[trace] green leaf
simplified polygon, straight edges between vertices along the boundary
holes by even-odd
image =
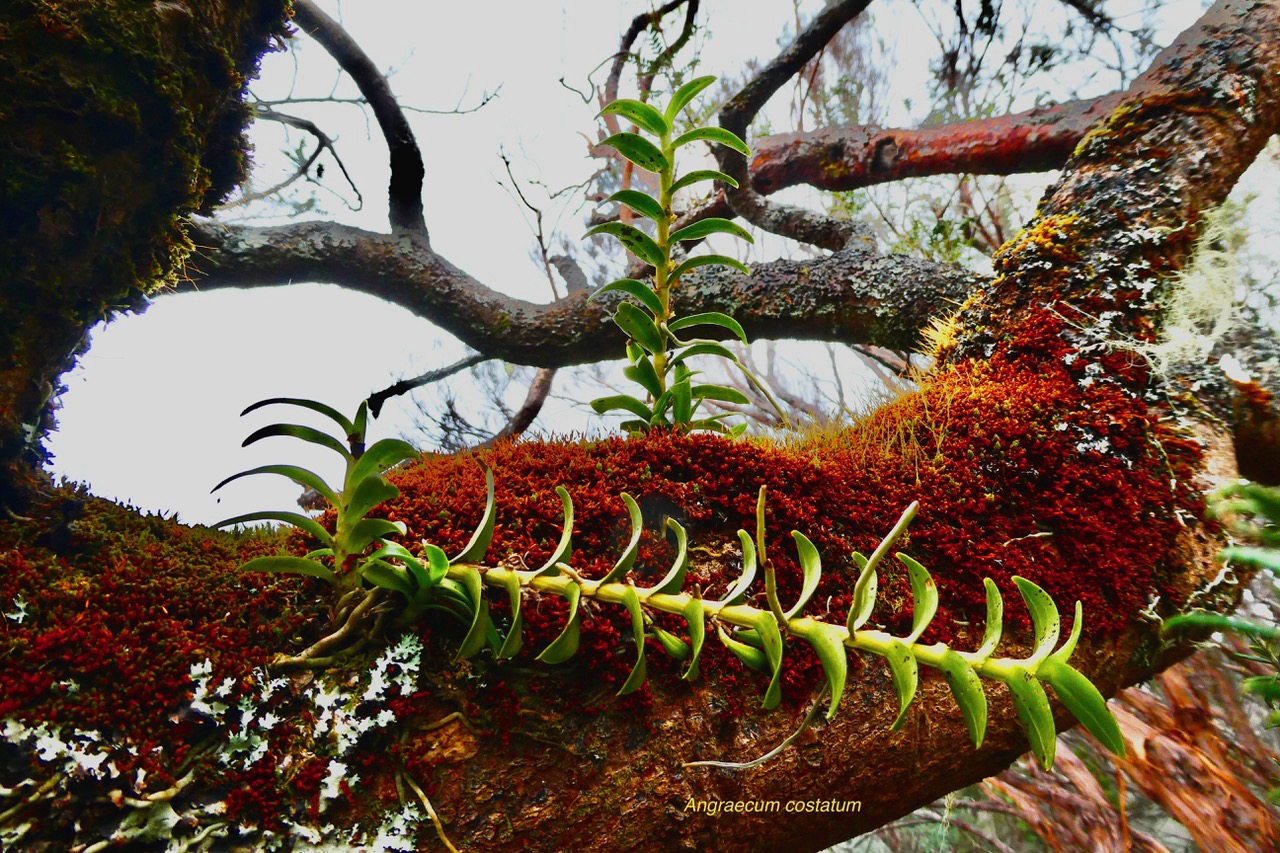
[[[483,583],[479,573],[473,566],[460,566],[461,582],[466,593],[472,616],[471,625],[457,653],[457,659],[466,659],[472,657],[484,646],[490,623],[488,603],[482,598]]]
[[[751,153],[749,148],[744,141],[732,132],[721,127],[710,126],[693,129],[679,136],[672,144],[672,150],[698,140],[702,140],[723,145],[749,157]]]
[[[717,170],[694,170],[676,180],[670,190],[672,194],[695,183],[707,180],[719,181],[733,188],[738,188],[739,183],[729,175]]]
[[[744,329],[738,321],[726,314],[719,312],[706,312],[681,318],[673,321],[667,327],[673,332],[696,325],[715,325],[729,330],[744,344],[748,343]]]
[[[366,399],[360,403],[351,428],[347,433],[347,441],[352,447],[354,455],[359,455],[356,449],[358,445],[363,445],[367,434],[368,403]]]
[[[614,193],[600,203],[617,202],[624,205],[640,215],[656,222],[664,221],[668,218],[657,200],[645,193],[635,190],[624,189]]]
[[[406,598],[413,600],[414,588],[405,571],[394,566],[382,560],[370,558],[365,560],[361,565],[359,571],[361,578],[379,587],[403,594]]]
[[[650,316],[633,304],[625,302],[618,305],[613,321],[630,337],[651,353],[658,353],[667,351],[664,337]]]
[[[562,632],[536,657],[539,661],[549,664],[558,664],[569,660],[576,652],[579,646],[581,618],[579,611],[581,588],[575,583],[566,587],[566,596],[568,603],[568,620]]]
[[[989,657],[996,649],[1002,636],[1003,624],[1003,604],[1002,597],[996,584],[989,578],[984,578],[983,582],[986,593],[986,620],[982,644],[978,650],[969,656],[970,660],[982,661]]]
[[[625,158],[637,166],[650,172],[659,173],[670,169],[670,163],[659,148],[645,138],[631,132],[620,132],[605,138],[598,145],[612,147]]]
[[[688,566],[688,543],[686,531],[674,518],[667,518],[667,525],[677,536],[677,554],[671,568],[663,579],[647,592],[662,594],[677,594],[681,589]]]
[[[252,433],[242,443],[243,448],[264,438],[279,436],[294,437],[333,450],[338,453],[350,464],[353,458],[345,445],[340,441],[325,433],[307,426],[291,424],[274,424],[259,429]]]
[[[628,694],[636,690],[642,685],[646,675],[645,652],[645,631],[643,614],[635,588],[627,585],[621,597],[621,602],[631,615],[634,641],[637,647],[637,660],[623,686],[618,692],[619,696]]]
[[[943,653],[939,666],[942,670],[964,719],[974,748],[979,748],[984,740],[988,709],[985,693],[978,676],[967,660],[955,651],[949,650]]]
[[[1014,676],[1007,683],[1010,689],[1018,717],[1032,750],[1043,769],[1047,771],[1052,769],[1056,746],[1056,733],[1049,703],[1042,686],[1028,669],[1020,665],[1015,667]]]
[[[447,573],[449,562],[448,558],[443,550],[437,546],[428,543],[423,545],[423,550],[428,560],[428,581],[427,586],[432,587],[440,583]]]
[[[743,405],[749,405],[751,401],[746,396],[736,389],[725,386],[710,384],[703,384],[692,387],[691,391],[693,398],[698,400],[707,399]]]
[[[407,596],[416,601],[416,594],[432,588],[439,580],[432,580],[429,570],[402,545],[388,540],[383,540],[381,546],[366,558],[366,562],[377,560],[386,562],[392,559],[397,559],[404,563],[414,587],[413,594],[406,593]]]
[[[597,290],[590,296],[588,302],[607,292],[621,291],[635,298],[655,315],[661,314],[663,310],[660,299],[650,286],[640,281],[633,279],[619,279],[603,286]],[[634,362],[637,359],[630,359]]]
[[[682,262],[668,277],[669,281],[677,279],[690,270],[707,265],[719,265],[728,266],[745,274],[750,274],[749,268],[736,259],[714,254],[693,256]]]
[[[745,665],[752,669],[763,672],[769,672],[769,664],[767,656],[763,650],[739,641],[730,636],[718,622],[717,625],[717,635],[722,644]]]
[[[1230,562],[1246,564],[1280,574],[1280,550],[1245,546],[1237,546],[1224,549],[1218,554],[1218,558]]]
[[[355,431],[355,426],[339,412],[331,407],[319,402],[302,398],[279,397],[261,400],[247,407],[240,413],[242,417],[267,405],[282,404],[297,406],[319,413],[329,418],[338,424],[344,435],[352,435]]]
[[[737,358],[735,354],[720,343],[707,341],[698,341],[676,352],[671,361],[671,365],[683,364],[687,358],[699,355],[715,355],[736,362]]]
[[[754,627],[762,641],[771,672],[771,678],[762,705],[767,711],[777,707],[781,700],[781,664],[783,653],[783,643],[776,618],[771,612],[762,611],[754,622]]]
[[[615,99],[603,108],[599,115],[614,114],[622,116],[638,126],[657,136],[662,136],[670,132],[670,125],[662,113],[649,104],[630,99]]]
[[[628,546],[615,564],[600,582],[603,584],[622,580],[633,565],[637,555],[642,532],[643,518],[637,502],[627,493],[623,492],[621,496],[629,515],[631,530],[631,535]]]
[[[810,540],[798,531],[793,530],[791,534],[796,543],[799,561],[803,573],[802,588],[799,599],[793,607],[786,611],[785,615],[788,620],[800,614],[809,601],[816,590],[822,574],[820,556],[816,548]]]
[[[496,517],[495,489],[494,476],[491,468],[484,461],[477,460],[485,471],[486,491],[486,503],[481,522],[462,552],[452,559],[451,563],[472,562],[479,561],[487,551],[493,535]]]
[[[1035,675],[1050,684],[1061,701],[1085,727],[1096,738],[1114,754],[1123,758],[1126,752],[1124,739],[1116,720],[1108,708],[1105,699],[1089,679],[1068,664],[1053,656],[1040,663]]]
[[[929,573],[923,566],[912,558],[900,552],[895,555],[908,569],[913,596],[913,620],[911,634],[903,641],[908,645],[914,644],[923,633],[934,616],[938,605],[938,595],[936,585]]]
[[[643,232],[633,226],[619,222],[611,222],[598,225],[590,229],[584,236],[591,236],[598,233],[608,233],[618,238],[626,248],[647,264],[657,267],[664,262],[663,252],[653,240]]]
[[[744,530],[739,529],[738,534],[743,555],[743,566],[741,575],[729,589],[726,596],[718,602],[722,605],[730,605],[740,603],[754,580],[757,570],[757,558],[755,546],[750,535]]]
[[[299,574],[321,578],[332,584],[337,584],[337,578],[333,571],[320,563],[300,557],[292,556],[266,556],[252,559],[240,567],[240,571],[259,571],[281,573]]]
[[[666,119],[669,125],[683,108],[695,97],[706,88],[715,82],[716,78],[712,76],[702,76],[686,82],[676,90],[665,112]]]
[[[822,665],[831,697],[830,704],[826,717],[829,721],[834,717],[843,693],[847,676],[847,654],[839,630],[834,626],[823,623],[813,623],[811,628],[802,635],[813,647]]]
[[[219,522],[211,527],[224,527],[253,521],[276,520],[295,526],[329,546],[333,545],[333,537],[326,529],[315,520],[302,514],[284,511],[264,511],[237,516]]]
[[[674,424],[686,424],[691,420],[693,412],[693,401],[692,390],[689,382],[685,380],[674,384],[671,389],[672,393],[672,413]]]
[[[669,656],[678,661],[684,661],[689,658],[691,652],[689,646],[682,640],[654,624],[650,629],[650,636],[657,640]]]
[[[705,639],[705,625],[706,613],[699,599],[693,598],[688,601],[683,609],[682,614],[689,628],[692,655],[681,678],[685,680],[695,680],[698,675],[698,662]]]
[[[715,217],[709,217],[678,230],[670,235],[669,242],[674,243],[684,241],[701,240],[715,233],[726,233],[743,239],[750,243],[755,242],[749,233],[741,227],[729,220]]]
[[[646,427],[653,413],[644,403],[633,397],[626,395],[617,395],[599,398],[590,402],[591,407],[598,414],[604,414],[612,410],[622,409],[642,419]]]
[[[636,382],[656,398],[663,393],[662,385],[653,365],[648,357],[643,357],[635,364],[623,369],[624,376]]]
[[[395,522],[378,518],[367,518],[361,520],[347,530],[339,530],[336,540],[337,547],[348,554],[359,554],[375,540],[394,534],[405,535],[405,526],[403,522]]]
[[[1064,663],[1069,659],[1075,648],[1081,634],[1083,621],[1083,608],[1081,603],[1078,599],[1075,604],[1072,629],[1067,641],[1049,656]]]
[[[344,506],[340,506],[340,517],[342,526],[351,526],[361,519],[371,510],[380,504],[393,499],[400,494],[400,490],[395,486],[386,482],[379,474],[372,473],[356,484]]]
[[[555,490],[561,501],[563,518],[561,536],[554,552],[543,565],[531,573],[530,578],[542,575],[553,576],[559,575],[559,571],[556,567],[557,563],[567,562],[572,548],[572,533],[574,525],[574,510],[571,498],[567,490],[562,486],[557,486]]]
[[[281,475],[306,488],[314,489],[324,497],[334,507],[339,506],[339,497],[336,491],[331,487],[317,474],[307,469],[291,465],[265,465],[238,473],[227,478],[217,484],[210,493],[216,492],[224,486],[236,480],[247,476],[259,474],[274,474]],[[227,522],[223,522],[212,526],[219,527]]]
[[[898,731],[905,722],[907,713],[918,686],[918,665],[908,646],[896,638],[891,638],[888,651],[885,658],[890,668],[893,683],[900,705],[900,712],[891,727],[891,731]]]
[[[519,577],[513,572],[508,572],[502,575],[502,581],[510,602],[511,622],[511,627],[503,641],[496,656],[499,660],[513,657],[520,651],[522,644],[521,586]]]
[[[1057,608],[1052,599],[1041,587],[1024,578],[1014,576],[1013,580],[1017,586],[1031,614],[1035,636],[1035,650],[1026,660],[1026,664],[1034,670],[1035,665],[1048,656],[1057,642],[1059,636],[1061,622]]]
[[[851,636],[866,623],[873,611],[876,599],[878,580],[875,568],[866,558],[855,552],[853,558],[863,566],[855,587],[847,624],[848,630]]]
[[[369,447],[350,469],[346,480],[345,489],[349,490],[355,485],[366,479],[370,474],[383,472],[389,468],[406,460],[420,458],[420,452],[408,443],[399,439],[388,438],[380,440]]]
[[[1188,629],[1207,631],[1211,630],[1228,631],[1268,639],[1280,639],[1280,628],[1254,623],[1247,620],[1237,619],[1212,613],[1198,612],[1178,615],[1165,620],[1161,628],[1162,634]]]

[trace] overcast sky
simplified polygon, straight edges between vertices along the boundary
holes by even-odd
[[[299,489],[280,477],[248,478],[211,497],[208,489],[231,473],[270,462],[292,461],[335,475],[335,460],[278,437],[242,451],[241,438],[263,423],[298,419],[289,408],[237,417],[244,406],[270,396],[312,397],[352,414],[361,398],[397,379],[447,364],[462,354],[460,345],[427,322],[369,297],[318,284],[253,291],[159,297],[144,315],[124,317],[94,332],[92,348],[66,380],[59,429],[49,443],[56,473],[90,483],[94,491],[152,511],[178,512],[184,521],[209,523],[234,514],[293,505]],[[560,83],[585,91],[590,74],[615,51],[621,31],[644,4],[577,0],[560,3],[376,2],[324,3],[382,68],[394,68],[391,84],[404,105],[429,109],[466,108],[500,87],[499,96],[468,116],[410,114],[426,163],[425,214],[434,249],[487,285],[523,298],[549,300],[549,284],[529,254],[534,242],[526,212],[498,182],[507,180],[497,154],[505,150],[519,178],[556,189],[583,181],[592,171],[583,134],[593,134],[595,108]],[[323,216],[375,230],[386,230],[386,149],[372,124],[354,106],[289,107],[321,124],[337,145],[364,198],[363,210],[351,211],[335,195],[322,193]],[[772,57],[780,34],[795,18],[790,3],[752,4],[749,15],[740,0],[706,0],[700,18],[707,23],[699,73],[734,73],[749,59]],[[320,46],[299,35],[300,49],[267,57],[254,91],[261,97],[355,95]],[[913,90],[918,111],[931,40],[907,3],[879,9],[877,25],[890,42],[898,63],[890,119],[900,123],[916,118],[901,100]],[[265,184],[280,170],[280,129],[270,124],[254,133]],[[561,402],[539,422],[543,429],[582,430],[592,424]],[[400,434],[412,427],[404,407],[391,404],[375,427],[375,436]],[[576,238],[582,231],[582,211],[545,224]],[[342,190],[327,159],[327,186]],[[1188,22],[1191,12],[1170,23],[1174,33]]]

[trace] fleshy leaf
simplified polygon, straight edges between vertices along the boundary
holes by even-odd
[[[706,312],[680,318],[671,322],[668,327],[673,332],[696,325],[715,325],[729,330],[745,345],[748,341],[746,334],[740,323],[735,319],[726,314],[719,312]]]
[[[555,490],[561,501],[563,515],[562,534],[554,552],[542,566],[533,575],[543,575],[554,576],[559,573],[555,564],[568,561],[572,546],[572,533],[574,525],[574,510],[571,498],[567,490],[562,486],[557,486]]]
[[[739,529],[738,533],[743,555],[743,564],[742,573],[729,589],[725,597],[719,601],[721,605],[728,605],[740,603],[747,590],[754,581],[757,570],[757,559],[755,546],[750,535],[744,530]]]
[[[285,397],[276,397],[262,400],[248,406],[240,413],[242,417],[267,405],[282,404],[297,406],[317,412],[329,418],[338,424],[344,435],[352,435],[355,431],[355,425],[335,409],[323,403],[309,399]]]
[[[275,474],[283,476],[304,487],[313,489],[323,496],[330,504],[336,507],[340,500],[336,491],[331,487],[317,474],[307,469],[291,465],[265,465],[238,473],[224,479],[211,489],[211,493],[216,492],[224,486],[243,477],[259,474]],[[226,521],[212,526],[217,527],[223,526]]]
[[[684,661],[689,658],[691,651],[688,645],[684,641],[661,628],[655,625],[650,628],[650,635],[662,645],[665,652],[675,660]]]
[[[488,549],[493,536],[496,517],[495,488],[493,471],[485,462],[479,461],[485,472],[486,490],[486,504],[482,519],[463,551],[452,559],[451,563],[474,562],[481,560]]]
[[[1050,706],[1043,688],[1032,673],[1023,666],[1017,666],[1014,677],[1007,682],[1011,692],[1018,717],[1032,750],[1040,764],[1046,771],[1052,768],[1056,746],[1056,732]]]
[[[719,233],[726,233],[740,238],[750,243],[755,243],[748,231],[729,220],[716,217],[709,217],[682,228],[671,234],[669,238],[671,243],[704,239],[712,234]]]
[[[379,504],[395,498],[401,491],[378,474],[372,473],[355,485],[345,506],[340,507],[340,516],[344,525],[353,525]]]
[[[662,113],[652,106],[646,103],[630,99],[619,98],[611,102],[601,110],[600,115],[613,114],[619,115],[658,137],[670,132],[670,125]]]
[[[622,409],[642,419],[647,424],[653,413],[645,404],[636,398],[628,395],[616,395],[601,398],[591,401],[591,407],[597,414],[604,414],[615,409]]]
[[[259,429],[250,434],[242,443],[242,447],[246,447],[260,440],[268,437],[285,436],[295,438],[333,450],[338,453],[350,463],[353,458],[347,447],[340,441],[321,431],[307,426],[292,424],[273,424]]]
[[[819,658],[823,668],[830,694],[830,705],[826,716],[829,721],[834,717],[843,693],[847,676],[847,654],[839,631],[836,627],[822,623],[813,623],[812,627],[803,634],[804,638],[811,644]]]
[[[597,290],[589,297],[588,301],[593,300],[602,294],[608,292],[620,291],[634,297],[639,301],[655,315],[662,314],[662,304],[656,293],[646,284],[635,279],[619,279],[605,285]],[[638,359],[630,359],[633,363]]]
[[[749,668],[763,672],[769,672],[769,663],[765,652],[754,646],[738,641],[728,634],[721,625],[717,622],[717,635],[723,645]]]
[[[488,603],[482,597],[482,580],[478,571],[472,566],[461,566],[462,582],[468,598],[468,605],[471,609],[472,619],[471,625],[457,653],[457,659],[470,658],[484,646],[490,622]]]
[[[663,221],[667,218],[659,202],[648,194],[635,190],[624,189],[613,193],[601,203],[617,202],[626,206],[636,213],[653,221]]]
[[[645,651],[645,631],[643,614],[635,588],[628,585],[621,596],[621,602],[629,612],[632,620],[633,637],[637,648],[637,660],[624,684],[617,695],[626,695],[638,689],[643,683],[646,674]]]
[[[781,700],[781,687],[780,683],[783,643],[776,618],[772,613],[765,611],[760,614],[755,621],[755,628],[762,642],[771,672],[771,678],[762,705],[767,710],[777,707]]]
[[[412,599],[414,592],[414,588],[405,571],[397,568],[382,560],[376,559],[368,559],[361,564],[360,571],[361,577],[378,587],[401,593],[407,598]]]
[[[1035,648],[1025,663],[1034,670],[1035,665],[1046,658],[1057,643],[1060,631],[1061,620],[1055,604],[1050,596],[1039,586],[1024,578],[1014,576],[1013,580],[1017,586],[1030,612],[1035,636]]]
[[[666,119],[669,125],[684,107],[703,90],[714,83],[716,78],[712,76],[702,76],[689,81],[680,86],[673,94],[672,99],[665,112]]]
[[[698,341],[679,351],[674,355],[671,361],[672,365],[684,363],[687,358],[699,355],[713,355],[728,359],[732,361],[737,361],[734,353],[718,342],[706,341]]]
[[[607,137],[598,144],[611,147],[632,163],[649,172],[658,173],[670,168],[669,162],[660,149],[651,142],[637,134],[626,132],[620,132]]]
[[[539,661],[550,664],[557,664],[569,660],[576,652],[579,646],[581,619],[579,612],[579,605],[582,589],[575,583],[566,588],[568,607],[568,620],[562,632],[536,657]]]
[[[405,532],[405,526],[403,522],[377,518],[364,518],[345,531],[340,530],[336,538],[338,546],[348,554],[359,554],[373,542],[383,537],[395,534],[402,536]]]
[[[710,265],[719,265],[728,266],[745,274],[750,274],[750,269],[743,263],[735,259],[720,255],[710,254],[691,257],[682,262],[669,276],[669,280],[678,278],[685,273],[698,267]]]
[[[913,620],[911,634],[903,641],[908,645],[915,643],[923,633],[934,616],[938,605],[938,596],[936,584],[926,569],[912,558],[902,553],[896,553],[897,558],[907,567],[913,594]]]
[[[793,530],[791,534],[796,543],[800,565],[802,569],[803,577],[801,594],[795,605],[785,613],[786,618],[791,619],[800,614],[815,592],[821,577],[821,559],[816,548],[808,538],[798,531]]]
[[[379,440],[369,447],[365,451],[351,468],[346,479],[345,488],[349,489],[361,482],[371,474],[383,472],[387,469],[406,460],[419,458],[420,454],[418,450],[408,443],[399,439],[388,438]]]
[[[692,655],[681,678],[685,680],[695,680],[698,675],[698,662],[705,639],[705,613],[701,601],[695,598],[690,600],[685,606],[682,614],[686,620],[689,630]]]
[[[988,709],[984,690],[975,671],[964,657],[952,650],[943,653],[940,665],[963,716],[974,748],[979,748],[984,740]]]
[[[670,192],[674,193],[679,190],[698,182],[709,180],[719,181],[733,188],[738,188],[739,184],[734,178],[720,171],[703,169],[692,171],[676,180],[672,185]]]
[[[623,373],[625,377],[634,381],[656,398],[663,393],[661,382],[650,359],[646,355],[634,364],[624,369]]]
[[[496,657],[502,659],[513,657],[519,652],[522,645],[522,624],[521,604],[522,600],[520,580],[513,572],[508,572],[502,575],[502,581],[510,602],[511,626],[498,651]]]
[[[264,511],[237,516],[219,522],[212,527],[224,527],[253,521],[276,520],[295,526],[329,546],[333,546],[333,536],[321,525],[316,520],[302,514],[284,511]]]
[[[613,321],[630,337],[651,353],[666,352],[666,343],[662,334],[649,315],[631,303],[623,302],[617,308]]]
[[[918,665],[908,646],[894,637],[889,644],[890,648],[885,658],[890,668],[893,683],[900,705],[900,713],[890,728],[894,731],[898,731],[905,722],[910,705],[914,698],[918,685]]]
[[[686,530],[674,518],[667,518],[667,526],[675,533],[677,540],[677,553],[672,566],[664,578],[649,591],[650,594],[674,594],[680,592],[688,566],[688,542]]]
[[[847,624],[848,631],[851,635],[861,628],[868,620],[874,608],[876,600],[878,580],[875,569],[866,558],[861,558],[862,567],[860,575],[855,587]],[[856,563],[862,555],[855,553],[854,556]]]
[[[986,620],[982,644],[978,650],[970,655],[970,659],[980,661],[990,657],[997,647],[1002,636],[1003,624],[1003,603],[1001,594],[997,586],[992,579],[988,577],[983,580],[986,596]]]
[[[631,528],[631,536],[627,547],[612,568],[600,582],[605,583],[613,582],[622,580],[633,565],[637,555],[642,532],[642,514],[637,503],[629,494],[624,492],[620,495],[628,511]]]
[[[746,156],[750,156],[750,148],[736,134],[722,127],[708,126],[693,129],[679,136],[672,144],[672,149],[677,148],[698,140],[702,140],[726,146]]]
[[[1121,757],[1125,755],[1125,742],[1115,718],[1107,707],[1105,699],[1088,678],[1065,662],[1052,656],[1039,665],[1035,674],[1050,685],[1062,702],[1086,728],[1096,738],[1114,754]]]
[[[750,405],[750,399],[736,389],[726,386],[711,384],[703,384],[692,387],[691,392],[694,399],[707,399],[743,405]]]
[[[663,255],[661,250],[651,238],[635,227],[621,222],[608,222],[596,226],[587,231],[584,236],[591,236],[598,233],[607,233],[618,238],[626,248],[643,261],[656,267],[663,262]]]
[[[240,571],[259,571],[298,574],[322,578],[332,584],[336,584],[338,578],[329,568],[317,562],[302,557],[290,556],[267,556],[252,559],[240,567]]]

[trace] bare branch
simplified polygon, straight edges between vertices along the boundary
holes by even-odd
[[[538,370],[530,386],[525,400],[503,428],[491,438],[481,444],[480,447],[490,447],[501,441],[519,436],[529,428],[537,417],[550,393],[557,368],[543,368]]]
[[[445,367],[436,369],[407,380],[401,380],[382,390],[371,394],[368,399],[370,413],[376,418],[380,413],[382,407],[387,399],[404,394],[423,386],[442,380],[490,359],[490,357],[477,353],[465,357]]]
[[[427,230],[423,216],[422,191],[425,170],[421,154],[410,126],[386,79],[368,56],[340,25],[308,0],[297,0],[294,4],[295,20],[300,27],[319,42],[352,78],[370,104],[389,148],[391,176],[388,190],[390,223],[393,229],[406,229],[426,236]]]
[[[699,0],[668,0],[670,1],[651,13],[646,13],[635,16],[621,38],[618,51],[614,54],[610,72],[601,94],[601,104],[607,104],[617,99],[621,75],[627,61],[632,57],[631,48],[638,36],[646,29],[660,22],[662,18],[682,5],[689,2],[689,8],[686,12],[684,32],[678,42],[682,44],[691,30],[693,20],[698,8]]]
[[[259,103],[255,109],[255,118],[274,121],[306,131],[316,138],[318,144],[314,152],[299,163],[297,168],[291,176],[267,189],[260,191],[246,194],[230,203],[221,205],[222,209],[241,206],[277,194],[309,173],[310,169],[323,151],[328,150],[332,155],[348,184],[357,197],[357,204],[351,208],[359,211],[363,206],[363,197],[341,158],[338,154],[333,140],[312,121],[278,112]]]
[[[719,125],[744,138],[749,124],[772,95],[789,79],[803,68],[835,35],[846,23],[855,18],[869,5],[870,0],[844,0],[825,9],[797,37],[788,48],[771,62],[720,110]],[[724,146],[714,146],[714,153],[722,171],[734,178],[740,186],[735,190],[726,188],[728,204],[734,212],[764,230],[832,250],[840,249],[862,233],[855,223],[830,217],[794,206],[771,203],[753,189],[747,163]]]

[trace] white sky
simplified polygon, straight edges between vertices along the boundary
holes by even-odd
[[[330,477],[338,472],[325,450],[313,453],[289,439],[269,439],[243,451],[238,444],[253,428],[279,420],[323,423],[282,406],[240,420],[239,410],[265,396],[295,396],[321,400],[351,415],[360,400],[394,380],[449,363],[462,354],[460,345],[427,322],[372,298],[325,285],[160,297],[144,315],[125,317],[95,331],[92,348],[67,378],[58,432],[50,440],[55,473],[90,483],[96,493],[203,524],[254,510],[293,508],[299,488],[279,477],[249,477],[210,497],[209,488],[232,473],[269,462],[303,463]],[[349,31],[382,68],[393,67],[392,87],[406,106],[440,109],[472,104],[501,85],[501,95],[477,113],[463,116],[410,115],[426,162],[425,214],[434,250],[492,287],[529,299],[548,300],[548,282],[528,254],[534,243],[526,213],[496,181],[505,178],[497,152],[506,150],[520,180],[540,180],[553,189],[580,182],[593,171],[582,134],[593,134],[595,109],[558,82],[585,89],[587,75],[616,49],[620,33],[645,4],[574,0],[561,3],[423,3],[418,0],[377,0],[342,8]],[[791,2],[752,3],[750,15],[741,0],[706,0],[700,19],[708,24],[699,73],[735,74],[748,59],[774,56],[778,36],[794,17]],[[375,230],[386,230],[386,154],[377,130],[353,107],[296,107],[287,111],[314,119],[338,140],[339,150],[365,198],[358,214],[330,201],[324,216]],[[322,48],[300,35],[301,50],[268,56],[255,91],[262,98],[303,95],[355,94]],[[877,25],[896,54],[895,93],[920,89],[933,42],[906,4],[878,9]],[[564,403],[538,421],[545,431],[583,430],[593,423]],[[410,430],[410,414],[395,400],[374,427],[374,438]],[[274,126],[256,135],[263,164],[278,160]],[[575,239],[584,230],[577,212],[552,225]],[[1196,14],[1190,3],[1186,13],[1169,19],[1170,32],[1180,30]],[[338,188],[333,161],[325,159],[327,184]],[[898,94],[892,121],[909,121]],[[324,2],[325,8],[338,15],[338,3]]]

